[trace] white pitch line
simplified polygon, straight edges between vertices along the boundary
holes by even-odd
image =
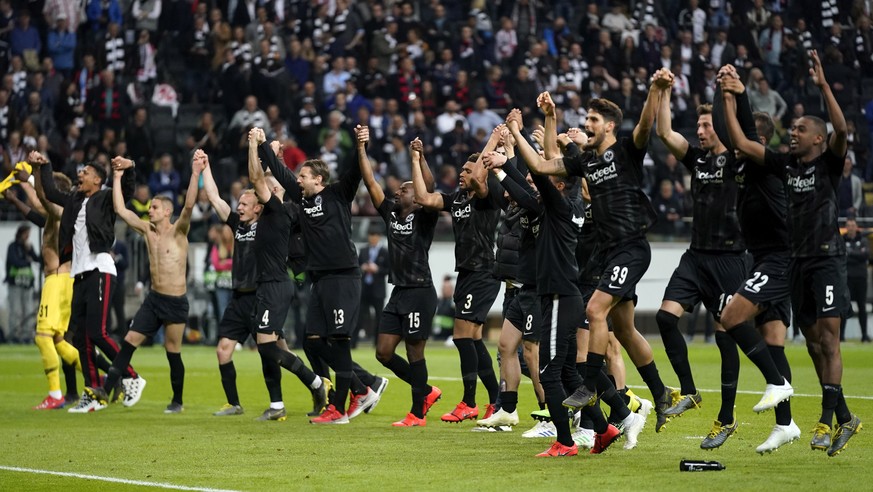
[[[455,377],[449,377],[429,376],[428,380],[443,381],[461,382],[461,378]],[[822,394],[805,394],[795,393],[792,398],[800,397],[813,398],[821,398]],[[873,396],[849,395],[843,395],[847,398],[866,400],[873,400]],[[737,393],[740,394],[760,395],[764,393],[762,392],[745,390],[738,390]],[[704,389],[698,388],[698,391],[704,393],[721,393],[721,390],[711,389]],[[635,389],[647,389],[646,386],[632,385],[628,388]],[[520,384],[531,384],[530,380],[522,380]],[[396,377],[391,376],[390,378],[396,379]],[[386,378],[390,376],[382,376]]]
[[[75,478],[87,480],[91,480],[149,487],[177,490],[205,492],[239,492],[235,490],[185,486],[167,483],[132,480],[120,478],[108,477],[75,473],[25,468],[0,465],[0,470],[36,474],[40,474]]]

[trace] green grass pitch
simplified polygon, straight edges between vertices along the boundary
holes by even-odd
[[[625,451],[619,442],[602,455],[544,459],[533,456],[549,447],[550,439],[521,439],[520,434],[534,423],[527,415],[535,406],[530,383],[521,384],[519,408],[522,423],[511,433],[473,433],[473,423],[445,424],[438,419],[461,399],[457,351],[434,341],[426,353],[432,382],[443,390],[443,398],[433,409],[425,428],[397,429],[389,425],[407,414],[411,394],[405,383],[393,378],[378,408],[344,426],[313,426],[304,414],[311,409],[309,394],[291,373],[283,373],[283,388],[289,416],[286,422],[255,422],[268,403],[257,352],[245,350],[235,354],[241,400],[247,412],[244,416],[217,418],[210,414],[225,403],[213,348],[185,346],[185,412],[179,416],[162,414],[171,396],[166,358],[161,347],[139,349],[132,364],[149,381],[141,402],[131,409],[117,404],[94,414],[31,410],[47,392],[36,347],[0,346],[0,490],[154,490],[155,485],[238,490],[323,490],[349,488],[361,490],[567,490],[587,488],[607,490],[865,490],[873,478],[871,431],[859,433],[842,454],[834,458],[810,450],[808,443],[820,410],[820,389],[804,346],[790,343],[787,350],[798,396],[791,400],[795,420],[804,432],[800,440],[770,455],[760,456],[753,449],[766,439],[774,423],[774,413],[754,414],[751,410],[765,384],[759,372],[743,356],[737,408],[739,430],[720,450],[705,452],[698,448],[719,407],[719,358],[716,346],[696,343],[689,346],[691,363],[704,398],[703,407],[669,423],[663,433],[655,434],[653,412],[635,450]],[[844,383],[850,409],[873,427],[873,346],[850,343],[843,345]],[[678,464],[682,458],[719,460],[728,467],[724,472],[679,473]],[[10,467],[141,481],[147,484],[115,483],[77,477],[10,471]],[[668,385],[678,384],[660,344],[652,342],[661,375]],[[354,359],[382,376],[389,373],[375,361],[372,349],[356,349]],[[628,384],[642,397],[651,398],[628,360]],[[479,385],[480,409],[486,393]]]

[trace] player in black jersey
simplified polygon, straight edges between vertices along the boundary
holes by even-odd
[[[482,327],[499,290],[500,284],[492,275],[494,259],[494,237],[503,202],[502,189],[496,181],[489,182],[479,154],[472,154],[461,169],[459,190],[451,195],[427,191],[424,181],[413,175],[415,202],[429,209],[446,211],[451,214],[455,239],[455,257],[458,276],[454,297],[456,309],[453,333],[453,341],[459,353],[464,391],[463,399],[452,412],[444,414],[441,419],[447,422],[458,422],[479,417],[479,410],[475,400],[477,376],[481,379],[489,394],[489,402],[483,418],[491,417],[499,390],[490,355],[482,339]],[[493,132],[482,152],[490,152],[498,145],[499,135]]]
[[[292,291],[292,284],[285,267],[288,251],[288,238],[291,234],[291,220],[281,201],[285,191],[272,176],[265,176],[258,155],[258,146],[266,141],[263,129],[253,128],[249,134],[249,148],[248,163],[249,177],[263,210],[259,219],[260,229],[255,238],[254,247],[257,275],[256,302],[254,314],[257,325],[255,337],[271,402],[259,420],[284,420],[287,414],[282,400],[281,367],[293,373],[310,389],[314,400],[326,402],[329,385],[309,369],[301,359],[287,349],[287,344],[278,342],[285,337],[283,327],[286,318]]]
[[[654,90],[649,93],[640,118],[631,138],[616,139],[616,134],[623,118],[619,106],[603,98],[590,101],[585,129],[588,139],[580,156],[544,159],[532,154],[529,163],[532,171],[546,174],[582,176],[587,179],[601,247],[605,249],[606,265],[599,285],[586,307],[590,330],[589,348],[584,385],[565,401],[565,405],[578,408],[596,402],[596,389],[606,392],[615,387],[602,372],[608,341],[607,317],[611,317],[616,337],[627,351],[653,395],[660,421],[655,430],[661,430],[663,411],[673,404],[674,389],[665,387],[658,374],[651,348],[634,326],[634,302],[636,285],[645,273],[651,260],[651,250],[644,235],[656,217],[648,197],[641,190],[644,158],[657,104],[658,91]],[[656,71],[653,84],[665,87],[671,82]]]
[[[576,243],[584,218],[583,204],[579,198],[578,179],[574,177],[549,177],[532,172],[531,176],[540,194],[541,212],[540,226],[536,234],[536,281],[542,316],[540,344],[540,373],[547,404],[557,432],[557,440],[549,449],[537,456],[553,456],[576,455],[579,448],[573,440],[568,419],[558,418],[563,412],[564,386],[574,390],[583,384],[575,366],[576,328],[585,308],[576,283],[578,272],[575,262]],[[531,156],[533,148],[521,131],[521,111],[512,110],[506,123],[523,152],[522,157]],[[624,410],[628,447],[633,447],[646,420],[639,415],[630,413],[625,406]],[[617,436],[618,430],[608,425],[599,411],[592,408],[585,411],[596,420],[595,426],[598,433],[605,434],[610,430]],[[514,181],[505,181],[508,187],[523,183],[523,176],[511,166],[505,170]],[[493,152],[487,155],[486,161],[490,167],[501,165],[506,159]],[[518,191],[507,188],[514,197],[519,198]],[[547,112],[547,117],[555,115],[551,105],[551,113]],[[618,398],[613,390],[612,397]]]
[[[828,84],[816,51],[812,49],[810,77],[821,92],[834,131],[828,138],[826,123],[817,117],[805,116],[796,120],[790,130],[789,154],[777,154],[742,135],[733,105],[726,103],[732,92],[742,92],[742,84],[733,77],[722,77],[722,87],[725,92],[728,129],[738,148],[754,162],[763,166],[783,179],[788,193],[790,234],[792,256],[790,268],[791,295],[795,321],[803,332],[823,390],[822,415],[814,431],[811,448],[826,450],[830,457],[842,452],[851,437],[861,429],[861,420],[850,412],[844,398],[841,383],[843,369],[839,343],[839,326],[847,306],[845,257],[845,245],[839,233],[837,193],[847,147],[848,132],[845,118]],[[838,426],[836,432],[830,434],[835,413]]]
[[[301,204],[301,226],[308,253],[306,269],[313,283],[307,315],[305,348],[314,365],[320,360],[327,361],[336,374],[336,390],[330,403],[321,415],[310,420],[317,424],[344,424],[361,413],[372,409],[379,401],[379,392],[367,387],[355,373],[351,357],[350,334],[357,324],[361,293],[361,275],[357,260],[356,248],[351,238],[351,205],[361,180],[360,168],[354,166],[344,173],[336,183],[329,183],[330,173],[325,163],[317,159],[304,161],[295,181],[289,181],[287,191],[292,201]],[[265,143],[261,145],[260,155],[268,154],[271,150]],[[345,402],[351,389],[352,398],[347,410]],[[278,168],[277,159],[269,166]],[[379,387],[384,388],[387,378]]]
[[[737,156],[738,216],[748,252],[752,260],[752,268],[747,272],[747,276],[722,312],[722,326],[729,327],[745,323],[755,326],[767,350],[762,350],[761,341],[756,340],[749,356],[766,374],[772,371],[771,360],[779,374],[791,383],[791,371],[784,349],[785,338],[790,320],[790,300],[787,276],[787,268],[790,255],[786,220],[787,204],[782,181],[762,167],[749,163],[744,155],[733,148],[725,125],[723,97],[719,92],[714,100],[713,111],[714,129],[720,140]],[[724,400],[734,396],[739,372],[730,370],[736,364],[726,362],[725,357],[736,357],[734,336],[745,338],[746,327],[723,334],[716,333],[716,340],[722,353],[722,407],[725,411],[734,404]],[[747,97],[743,94],[737,97],[737,112],[743,133],[749,138],[765,143],[771,139],[775,131],[772,119],[765,113],[752,113]],[[790,400],[784,400],[775,407],[776,424],[767,440],[755,449],[760,453],[770,452],[798,437],[801,433],[791,417]],[[721,446],[737,430],[738,422],[733,413],[723,412],[714,422],[710,432],[701,443],[701,449],[713,449]],[[728,65],[721,70],[722,75],[732,71]]]
[[[288,258],[285,265],[293,272],[298,285],[304,277],[307,263],[306,244],[302,228],[302,204],[290,198],[283,204],[292,224],[292,232],[288,238]],[[280,187],[286,190],[298,188],[297,178],[278,158],[282,151],[280,142],[273,141],[268,144],[264,142],[259,145],[258,153],[262,166],[270,171]],[[330,367],[327,361],[318,350],[323,346],[314,339],[309,343],[305,342],[305,327],[301,327],[299,339],[312,366],[313,371],[329,384]],[[373,389],[377,397],[381,396],[388,384],[388,379],[375,376],[353,361],[352,366],[354,374],[364,385]],[[325,405],[321,399],[314,399],[312,411],[307,416],[318,417],[325,411]],[[361,407],[355,403],[358,399],[353,401],[351,407],[357,416],[361,411],[368,413],[379,403],[376,397],[368,407]],[[327,346],[331,348],[331,342],[328,337]],[[366,394],[366,389],[363,389],[359,396]],[[286,342],[280,339],[280,345]]]
[[[518,355],[519,346],[541,410],[546,408],[538,371],[529,369],[538,367],[538,348],[540,333],[540,309],[536,291],[536,274],[535,231],[539,230],[541,207],[534,192],[515,198],[508,192],[509,201],[497,240],[497,251],[494,275],[505,283],[503,315],[504,319],[498,344],[500,363],[501,386],[498,409],[490,417],[477,421],[478,426],[496,429],[516,426],[519,421],[517,410],[518,392],[522,371]],[[512,167],[517,166],[522,176],[527,174],[527,168],[523,161],[515,158],[513,137],[504,124],[494,130],[500,132],[500,144]],[[503,184],[505,175],[499,168],[491,168]]]
[[[657,122],[657,133],[668,149],[690,171],[693,202],[692,240],[690,248],[683,255],[666,288],[660,309],[655,316],[668,357],[680,381],[682,399],[663,413],[668,418],[678,416],[690,409],[699,407],[702,398],[694,383],[685,340],[677,325],[684,311],[690,312],[699,302],[703,303],[716,322],[716,338],[722,361],[722,372],[729,375],[739,373],[739,360],[735,343],[725,332],[720,322],[721,312],[745,277],[749,266],[737,214],[738,172],[734,155],[720,140],[714,131],[711,105],[698,106],[697,135],[700,146],[693,146],[680,134],[672,129],[670,110],[671,88],[662,91]],[[726,424],[734,422],[733,409],[736,393],[736,385],[722,385],[722,403],[717,420]]]
[[[436,310],[437,298],[429,266],[429,251],[439,214],[415,204],[412,182],[404,182],[395,194],[394,199],[387,198],[381,186],[376,182],[366,150],[369,139],[369,129],[365,126],[356,128],[359,168],[373,204],[386,224],[390,262],[389,278],[394,288],[379,321],[376,358],[399,378],[410,385],[412,394],[412,408],[404,419],[392,424],[396,427],[426,426],[425,418],[429,409],[441,396],[440,389],[427,383],[428,375],[424,352],[429,330]],[[423,145],[417,138],[410,146],[413,172],[421,174],[429,189],[433,190],[433,178],[422,156]],[[408,362],[395,353],[401,340],[405,340]]]
[[[221,197],[211,172],[208,157],[202,150],[196,150],[194,157],[195,161],[202,160],[205,166],[202,172],[203,185],[212,206],[221,220],[234,231],[234,242],[232,272],[232,283],[233,295],[225,310],[221,315],[218,330],[219,341],[216,350],[222,384],[227,400],[223,407],[213,414],[217,416],[240,415],[245,413],[239,399],[236,383],[236,370],[232,359],[236,344],[245,342],[249,336],[254,336],[253,315],[254,315],[256,282],[256,265],[254,251],[254,242],[257,231],[257,223],[263,208],[252,191],[246,191],[240,197],[236,212],[232,211],[229,205]]]

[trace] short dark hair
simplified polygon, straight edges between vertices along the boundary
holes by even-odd
[[[94,170],[97,175],[101,178],[101,184],[105,184],[107,179],[107,172],[105,168],[100,164],[96,162],[90,162],[85,164],[85,166],[90,167]]]
[[[702,104],[697,106],[697,112],[698,116],[707,115],[711,115],[713,111],[712,108],[712,104]]]
[[[775,126],[771,116],[765,112],[754,112],[753,115],[758,136],[765,138],[765,142],[769,142],[772,138],[775,132]]]
[[[824,120],[816,116],[808,115],[804,115],[803,117],[811,122],[811,126],[821,135],[826,139],[828,134],[827,130],[827,126]]]
[[[478,153],[474,153],[469,156],[468,157],[466,162],[472,162],[474,163],[478,161],[480,156],[480,153],[476,152]]]
[[[623,117],[622,111],[618,105],[606,99],[600,98],[596,98],[591,100],[588,106],[589,112],[594,111],[602,115],[605,121],[613,122],[615,125],[614,133],[616,133],[621,125]]]
[[[301,164],[301,168],[304,167],[309,167],[315,176],[322,176],[322,184],[326,185],[330,179],[330,172],[328,167],[325,162],[319,159],[310,159],[305,161]]]

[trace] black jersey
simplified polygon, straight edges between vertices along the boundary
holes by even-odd
[[[257,265],[254,248],[257,232],[258,222],[243,224],[238,213],[232,211],[227,218],[226,223],[234,232],[234,244],[232,270],[232,289],[239,291],[252,291],[256,289],[257,283]]]
[[[765,154],[765,165],[783,179],[788,195],[789,212],[788,215],[792,257],[837,256],[845,255],[845,245],[839,232],[837,192],[844,164],[844,156],[838,156],[828,149],[824,153],[809,162],[801,163],[793,155],[776,153],[767,150]]]
[[[494,277],[500,280],[517,282],[519,263],[519,252],[521,248],[521,238],[522,232],[520,218],[524,211],[515,204],[511,204],[506,210],[499,228],[496,240],[496,249],[494,269]]]
[[[738,216],[747,249],[752,252],[761,251],[787,251],[789,247],[789,240],[787,220],[788,204],[784,185],[780,177],[761,166],[745,159],[736,163],[737,167],[736,179],[738,186]]]
[[[301,226],[308,253],[307,271],[336,270],[358,268],[357,254],[355,246],[351,238],[351,203],[354,199],[360,179],[359,166],[354,166],[338,182],[330,184],[317,194],[310,197],[301,197]]]
[[[300,205],[287,200],[283,205],[290,219],[291,229],[288,244],[288,254],[286,262],[286,266],[296,275],[305,272],[306,254],[305,243],[303,239],[300,220]]]
[[[540,229],[543,207],[538,194],[527,182],[524,174],[515,166],[504,166],[507,176],[501,184],[508,193],[516,202],[520,210],[518,221],[521,232],[518,267],[516,280],[526,286],[535,286],[537,282],[537,270],[536,239]]]
[[[286,266],[286,261],[288,253],[288,240],[291,228],[291,219],[282,203],[275,195],[271,195],[269,200],[263,204],[263,211],[258,222],[260,224],[259,231],[255,238],[254,250],[256,255],[257,271],[257,283],[289,281]]]
[[[738,190],[736,177],[737,169],[733,152],[729,151],[716,155],[698,147],[689,147],[681,162],[690,171],[693,203],[693,215],[691,248],[695,250],[740,252],[746,250],[741,231],[737,211],[737,200]]]
[[[649,228],[655,222],[656,214],[649,199],[642,190],[643,178],[643,160],[648,148],[637,149],[631,138],[621,138],[599,156],[593,151],[585,152],[577,156],[564,157],[563,163],[569,175],[586,177],[592,201],[593,213],[598,225],[598,233],[602,247],[611,248],[633,239],[644,237]]]
[[[501,209],[499,201],[496,197],[498,190],[502,195],[502,187],[495,187],[489,180],[489,195],[483,198],[472,197],[465,191],[459,190],[450,195],[442,193],[443,205],[443,211],[450,212],[452,221],[455,240],[455,271],[464,270],[482,272],[493,272],[495,236]]]
[[[393,200],[386,198],[381,204],[378,210],[386,224],[388,232],[388,246],[390,267],[389,272],[391,283],[399,287],[429,287],[433,285],[432,277],[429,265],[429,253],[439,212],[418,207],[405,217],[401,217],[401,210],[397,209]]]
[[[597,233],[591,203],[583,200],[584,214],[584,223],[580,232],[575,253],[576,262],[579,272],[578,283],[589,283],[602,273],[603,266],[593,262],[595,251],[598,245],[597,240]]]
[[[584,206],[581,199],[565,197],[551,182],[548,176],[531,175],[539,191],[543,206],[543,212],[536,247],[537,271],[537,291],[539,295],[581,295],[577,286],[578,272],[575,256],[578,237],[584,222]]]

